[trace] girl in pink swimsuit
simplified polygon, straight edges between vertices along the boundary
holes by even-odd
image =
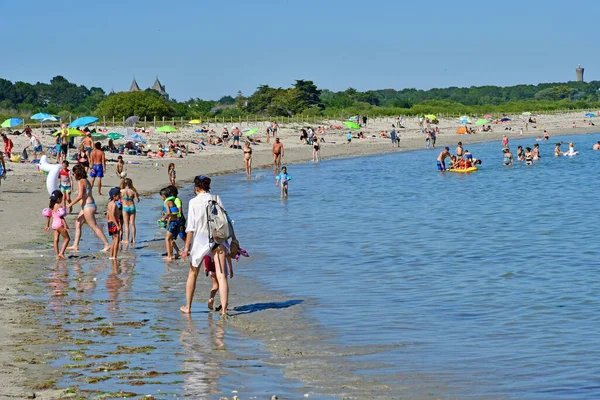
[[[64,253],[70,241],[70,237],[68,231],[69,228],[64,217],[67,213],[65,208],[61,207],[63,196],[62,192],[59,190],[55,190],[50,197],[49,207],[43,210],[42,214],[47,218],[47,224],[45,230],[48,231],[52,227],[54,234],[54,248],[57,260],[66,259]],[[59,239],[61,235],[64,239],[62,247],[59,252]]]

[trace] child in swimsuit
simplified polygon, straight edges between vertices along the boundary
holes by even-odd
[[[287,169],[286,167],[282,167],[280,174],[277,175],[276,180],[276,186],[279,186],[280,182],[281,184],[281,197],[288,197],[288,185],[289,181],[293,178],[288,174],[287,173]]]
[[[175,183],[176,177],[176,172],[174,163],[170,163],[168,167],[168,174],[170,185],[176,186],[175,185],[177,184]]]
[[[135,226],[136,210],[135,201],[139,202],[140,201],[138,193],[130,178],[125,178],[121,184],[121,190],[122,208],[124,220],[124,225],[123,223],[125,238],[124,242],[127,243],[130,241],[135,244],[136,232],[136,224]]]
[[[168,188],[164,188],[159,192],[163,200],[163,209],[164,215],[160,221],[167,222],[167,231],[165,237],[165,243],[167,255],[164,259],[170,261],[175,259],[173,252],[175,239],[179,233],[180,210],[175,203],[175,198]]]
[[[123,174],[125,171],[125,166],[123,158],[121,155],[119,155],[116,167],[116,174],[119,178],[121,183],[122,183],[127,174]]]
[[[73,182],[73,178],[71,173],[69,169],[69,162],[65,160],[62,164],[63,169],[62,167],[59,171],[59,189],[63,194],[63,208],[67,208],[66,207],[67,202],[70,203],[71,199],[70,195],[72,190]],[[69,214],[72,210],[72,206],[69,210]]]
[[[120,234],[122,226],[121,223],[121,212],[117,203],[121,198],[121,190],[115,187],[109,190],[109,201],[107,207],[107,211],[106,215],[108,232],[112,239],[112,243],[110,249],[110,259],[116,259],[118,254],[120,239]]]
[[[65,219],[66,211],[61,205],[63,200],[63,193],[59,190],[55,190],[50,197],[49,207],[43,210],[43,214],[47,219],[47,223],[45,231],[49,231],[51,225],[54,236],[54,248],[57,260],[66,259],[64,253],[70,241],[70,237],[68,231],[69,228]],[[61,235],[64,240],[59,252],[59,241]]]

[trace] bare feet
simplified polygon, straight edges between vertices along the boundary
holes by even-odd
[[[214,298],[210,298],[208,301],[207,305],[209,310],[213,310],[214,308]]]
[[[67,259],[65,255],[63,254],[59,254],[58,256],[57,254],[57,259],[67,260],[65,259]]]
[[[180,311],[184,313],[189,314],[191,313],[190,309],[186,306],[181,306],[180,309]]]
[[[101,251],[101,252],[105,252],[109,251],[111,246],[109,245],[105,246]]]
[[[79,252],[79,251],[78,247],[73,246],[67,247],[66,251],[67,250],[74,252]]]
[[[172,261],[175,259],[172,257],[163,257],[162,259],[166,261]]]

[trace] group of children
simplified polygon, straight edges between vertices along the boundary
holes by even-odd
[[[126,173],[117,166],[117,173],[121,179],[120,187],[110,188],[106,215],[108,235],[113,239],[110,248],[110,259],[117,259],[120,242],[135,243],[135,201],[139,201],[139,196],[131,180],[125,177]],[[64,160],[58,175],[59,182],[58,189],[52,192],[48,208],[44,209],[42,213],[47,219],[46,224],[46,232],[52,227],[54,234],[54,248],[57,259],[66,259],[65,252],[70,241],[69,228],[65,218],[72,210],[71,196],[73,185],[73,174],[69,168],[69,162]],[[63,237],[63,245],[59,248],[60,237]],[[122,167],[122,157],[119,162]],[[90,203],[94,208],[96,203]],[[124,200],[129,203],[124,205]]]

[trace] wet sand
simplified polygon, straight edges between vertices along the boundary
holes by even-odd
[[[50,237],[44,234],[40,210],[46,206],[45,176],[37,173],[32,165],[7,163],[7,168],[14,168],[0,188],[0,216],[5,231],[0,270],[0,300],[3,305],[0,321],[2,340],[0,351],[0,364],[3,372],[0,377],[0,397],[19,396],[35,391],[38,398],[55,398],[64,391],[52,389],[57,375],[48,364],[58,354],[52,345],[62,338],[49,327],[59,324],[48,324],[49,312],[42,300],[51,286],[50,282],[42,280],[43,275],[54,268]],[[312,306],[306,302],[294,303],[303,299],[289,299],[282,295],[260,292],[251,280],[242,285],[238,276],[234,285],[233,304],[242,304],[235,318],[225,323],[244,335],[263,342],[271,357],[267,363],[284,367],[285,375],[300,381],[322,394],[341,397],[351,392],[359,398],[370,393],[398,393],[395,388],[378,387],[376,382],[365,382],[352,375],[352,363],[341,365],[332,361],[339,357],[386,349],[355,349],[321,348],[315,352],[314,343],[327,343],[325,333],[296,330],[291,330],[290,326],[310,326],[304,318],[301,308]],[[167,184],[166,165],[170,162],[176,162],[179,182],[188,183],[197,173],[211,175],[239,170],[243,166],[241,152],[227,149],[215,149],[182,159],[142,160],[140,165],[128,164],[128,173],[140,190],[151,192]],[[326,136],[326,140],[338,143],[323,145],[322,158],[348,157],[399,151],[388,140],[380,139],[360,141],[355,139],[351,145],[341,144],[346,140],[343,132]],[[297,144],[297,129],[289,129],[282,132],[282,140],[286,148],[285,164],[311,160],[312,147]],[[504,131],[475,135],[457,135],[449,130],[438,136],[437,147],[454,146],[459,139],[465,144],[500,139]],[[92,241],[82,243],[81,267],[105,263],[104,256],[85,248],[101,248]],[[423,136],[414,129],[408,129],[403,135],[400,151],[424,148]],[[562,119],[563,126],[547,127],[551,134],[596,132],[596,127],[570,128],[571,115]],[[255,146],[254,159],[255,167],[271,165],[270,145]],[[183,296],[183,277],[175,290],[177,301],[172,306],[176,311]],[[364,131],[368,134],[376,134],[391,121],[373,122],[373,128]],[[541,125],[539,129],[524,132],[524,137],[538,137],[543,130]],[[107,182],[111,186],[119,183],[114,173],[109,172]],[[421,384],[430,380],[435,387],[434,377],[413,377]],[[208,282],[200,279],[199,292],[204,294]],[[186,274],[185,262],[177,266],[182,277]],[[106,196],[97,199],[101,211],[106,201]],[[155,253],[162,252],[162,242],[157,241]],[[251,312],[261,308],[277,310],[272,312]],[[508,132],[510,138],[519,137],[518,131]],[[438,153],[431,151],[432,167]],[[91,237],[90,232],[85,230],[84,241]],[[80,322],[83,328],[89,328],[90,322]],[[93,312],[88,319],[99,318]],[[109,170],[114,172],[114,164],[109,164]],[[216,352],[208,352],[207,357],[213,357]],[[330,372],[326,374],[320,373],[317,368]],[[69,291],[78,291],[75,284]],[[106,265],[100,269],[113,268]],[[248,284],[254,289],[246,290]],[[122,334],[129,335],[125,329]]]

